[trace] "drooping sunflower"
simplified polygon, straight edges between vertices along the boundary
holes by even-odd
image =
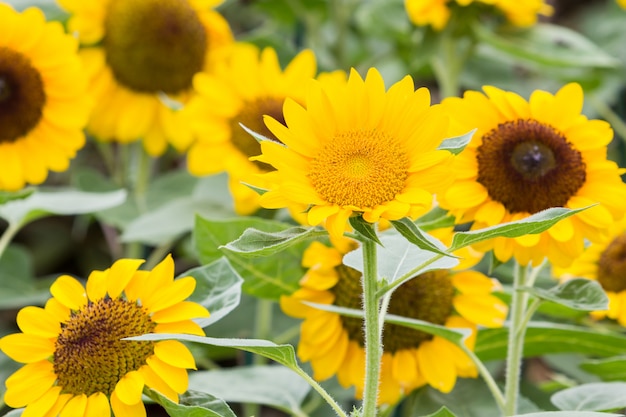
[[[251,44],[237,43],[233,47],[223,65],[217,67],[212,74],[200,73],[194,79],[194,85],[198,94],[193,98],[182,112],[195,136],[195,140],[188,151],[188,169],[194,175],[201,176],[226,171],[229,175],[230,190],[234,198],[236,212],[243,215],[253,214],[259,207],[259,194],[243,184],[248,177],[271,170],[271,166],[263,163],[250,161],[250,157],[261,154],[261,146],[240,124],[273,140],[278,140],[263,123],[263,115],[269,115],[282,122],[282,108],[285,98],[289,97],[299,103],[304,103],[307,82],[315,76],[316,70],[315,55],[309,50],[302,51],[282,71],[275,50],[268,47],[261,51]]]
[[[70,160],[85,143],[83,129],[87,121],[91,103],[86,98],[86,79],[77,54],[78,45],[75,39],[64,33],[63,27],[57,22],[46,22],[43,13],[38,9],[31,7],[20,14],[5,4],[0,3],[0,101],[0,190],[16,191],[28,184],[40,184],[46,180],[49,170],[61,172],[68,168]]]
[[[310,362],[316,379],[322,381],[336,374],[342,387],[355,386],[357,397],[361,398],[364,382],[365,351],[362,320],[320,310],[302,303],[302,301],[360,309],[362,304],[361,273],[342,263],[342,252],[315,241],[304,253],[303,266],[310,268],[300,282],[301,288],[289,296],[281,297],[280,304],[285,314],[303,319],[297,353],[301,360]],[[465,343],[471,349],[475,341],[477,326],[498,327],[502,325],[507,313],[506,305],[491,293],[500,285],[476,271],[453,272],[446,270],[426,272],[401,286],[392,295],[388,313],[423,320],[453,328],[468,328],[471,332]],[[427,384],[443,392],[451,391],[458,377],[477,377],[477,370],[469,358],[456,346],[442,338],[397,325],[389,324],[384,326],[379,404],[394,404],[411,391]]]
[[[597,281],[605,291],[609,299],[608,310],[592,312],[592,316],[598,319],[607,317],[626,327],[626,221],[620,221],[610,226],[608,237],[601,242],[590,244],[580,256],[567,268],[554,268],[554,275],[563,279],[574,278],[584,278]]]
[[[271,117],[264,118],[267,127],[281,143],[266,140],[261,143],[262,155],[255,160],[274,166],[277,170],[262,175],[271,188],[260,197],[262,207],[271,208],[291,207],[293,211],[307,211],[307,224],[316,225],[324,222],[332,237],[340,237],[346,229],[347,219],[354,214],[361,214],[366,221],[373,223],[382,218],[390,220],[418,216],[431,208],[434,194],[447,186],[450,180],[448,165],[452,154],[437,149],[443,140],[447,125],[446,117],[438,106],[430,107],[430,93],[425,87],[414,91],[413,80],[407,76],[386,91],[383,79],[376,69],[370,69],[364,81],[353,68],[346,83],[335,83],[330,86],[311,80],[306,100],[306,108],[288,98],[285,102],[283,110],[285,124]]]
[[[174,401],[178,401],[178,395],[186,391],[188,383],[187,368],[195,368],[194,358],[183,343],[173,340],[153,342],[120,340],[127,337],[151,333],[180,333],[204,335],[203,330],[191,319],[209,316],[208,310],[198,304],[184,300],[194,291],[195,281],[191,276],[174,280],[174,263],[170,255],[150,271],[137,270],[144,260],[126,259],[118,260],[106,271],[92,271],[84,288],[78,280],[66,275],[59,277],[50,288],[53,298],[49,299],[44,308],[31,306],[21,309],[17,316],[17,324],[22,332],[0,338],[0,349],[11,358],[26,364],[6,380],[5,403],[13,408],[25,407],[24,416],[109,416],[111,408],[115,416],[146,415],[141,397],[144,386],[153,388]]]
[[[452,14],[451,7],[461,6],[462,7],[468,6],[473,3],[490,5],[503,14],[505,18],[515,26],[525,27],[530,26],[536,23],[538,15],[543,15],[547,16],[551,15],[553,11],[552,7],[544,2],[544,0],[427,0],[405,0],[405,8],[410,19],[416,26],[430,26],[436,30],[442,30],[448,23]]]
[[[497,238],[475,246],[478,250],[487,251],[493,249],[496,257],[504,262],[513,257],[521,264],[540,264],[546,256],[556,266],[566,266],[582,252],[585,238],[595,242],[603,237],[611,224],[622,217],[625,209],[626,187],[620,178],[620,170],[614,162],[607,160],[607,144],[613,139],[613,132],[608,123],[598,120],[589,120],[582,114],[583,92],[579,84],[571,83],[560,89],[555,95],[540,90],[533,92],[528,102],[517,94],[492,87],[484,87],[485,94],[474,91],[466,92],[463,98],[447,98],[442,104],[451,116],[451,136],[478,128],[467,148],[456,158],[453,166],[457,179],[454,185],[439,197],[440,204],[456,216],[458,222],[473,222],[472,228],[476,229],[525,218],[542,210],[554,207],[579,208],[599,204],[571,217],[562,220],[545,232],[513,239]]]
[[[222,0],[57,0],[70,13],[69,30],[77,34],[81,43],[87,46],[80,52],[90,78],[90,87],[97,102],[87,129],[100,140],[126,143],[141,139],[146,150],[151,156],[158,156],[166,150],[168,142],[180,151],[189,140],[190,132],[179,118],[174,103],[185,104],[192,92],[192,79],[196,73],[210,70],[219,59],[221,47],[232,42],[232,34],[226,20],[211,8],[220,4]]]

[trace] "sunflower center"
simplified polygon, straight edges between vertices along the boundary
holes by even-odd
[[[397,141],[383,133],[373,130],[368,131],[356,130],[339,134],[330,140],[318,156],[311,161],[309,177],[318,194],[328,202],[340,206],[373,207],[392,200],[405,188],[410,162],[404,149]]]
[[[101,392],[109,396],[120,379],[129,372],[137,370],[146,363],[146,359],[153,354],[154,342],[126,341],[120,339],[152,332],[156,325],[149,317],[146,310],[134,303],[120,299],[110,299],[106,298],[89,304],[78,312],[74,313],[64,325],[55,345],[54,362],[54,370],[63,393],[90,395],[97,392]]]
[[[626,234],[622,234],[614,239],[606,248],[601,255],[598,262],[598,271],[597,278],[604,290],[614,292],[620,292],[626,290]]]
[[[263,119],[263,115],[268,115],[285,125],[282,109],[284,99],[272,97],[261,98],[245,103],[240,113],[231,119],[230,123],[230,127],[232,134],[231,140],[234,147],[247,157],[257,156],[261,154],[261,148],[259,142],[241,127],[240,123],[249,129],[266,137],[275,141],[281,142],[265,125]],[[271,165],[264,163],[255,161],[254,163],[265,172],[275,170]]]
[[[530,119],[504,122],[483,136],[482,143],[477,150],[478,172],[478,181],[486,188],[491,199],[502,203],[510,213],[535,213],[548,208],[565,206],[568,201],[582,186],[586,179],[586,166],[579,151],[573,148],[564,136],[552,127]]]
[[[104,47],[107,61],[117,81],[129,89],[145,93],[164,92],[172,95],[191,88],[193,75],[203,69],[206,50],[209,42],[205,29],[198,15],[187,0],[110,0],[104,23],[105,29]]]
[[[43,81],[39,72],[31,64],[30,60],[22,54],[8,48],[0,46],[0,143],[11,143],[28,134],[39,122],[42,116],[46,98]]]
[[[389,306],[388,313],[401,316],[430,322],[436,324],[443,325],[451,313],[454,290],[448,270],[426,272],[400,286],[394,293]],[[335,296],[335,305],[344,307],[360,309],[362,301],[361,296],[360,273],[349,267],[341,265],[336,268],[339,278],[338,282],[331,290]],[[432,339],[432,335],[406,327],[392,324],[386,324],[383,331],[384,351],[393,353],[403,349],[417,348],[421,342]],[[347,331],[349,339],[357,342],[360,346],[364,346],[363,323],[361,319],[341,316],[343,327]]]

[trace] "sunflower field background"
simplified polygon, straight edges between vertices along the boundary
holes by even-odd
[[[435,417],[594,417],[626,415],[626,4],[616,0],[14,0],[0,4],[0,415],[34,417],[158,416]]]

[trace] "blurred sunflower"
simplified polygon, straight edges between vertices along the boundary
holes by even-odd
[[[607,160],[606,149],[614,134],[609,124],[599,120],[589,120],[581,113],[584,93],[578,84],[572,83],[563,87],[554,95],[540,90],[533,92],[528,102],[515,93],[503,91],[494,87],[484,87],[485,94],[474,91],[466,92],[463,98],[447,98],[442,104],[451,116],[450,136],[478,128],[467,148],[455,160],[453,167],[457,180],[446,192],[438,196],[442,207],[449,210],[460,223],[473,221],[472,230],[525,218],[540,211],[553,207],[580,208],[600,203],[576,215],[562,220],[545,232],[513,239],[497,238],[474,246],[483,252],[493,249],[496,257],[504,262],[513,257],[521,264],[540,264],[546,255],[555,266],[566,266],[582,253],[584,240],[598,241],[607,233],[607,228],[625,214],[626,186],[620,178],[621,171],[614,162]]]
[[[192,79],[196,73],[210,70],[218,58],[221,47],[233,41],[229,25],[222,16],[211,8],[220,4],[222,0],[58,0],[59,4],[72,14],[68,22],[69,30],[77,34],[82,44],[89,45],[80,52],[90,78],[90,86],[97,104],[87,127],[99,140],[126,143],[143,138],[143,146],[150,155],[157,156],[163,153],[169,143],[181,152],[189,141],[190,132],[177,116],[172,101],[184,104],[192,93]]]
[[[405,8],[410,19],[416,26],[425,26],[430,25],[436,30],[442,30],[448,23],[452,14],[451,7],[459,6],[464,7],[473,4],[483,4],[492,5],[504,15],[508,21],[517,26],[523,27],[530,26],[536,23],[538,15],[551,15],[553,11],[551,7],[542,0],[405,0]]]
[[[174,401],[187,389],[188,379],[186,368],[195,368],[194,358],[183,344],[175,340],[159,341],[128,341],[120,339],[150,333],[182,333],[204,335],[202,329],[190,319],[209,316],[208,310],[198,304],[184,301],[193,291],[196,283],[191,276],[174,280],[174,263],[169,255],[151,271],[138,271],[142,260],[124,259],[117,261],[106,271],[92,271],[84,288],[76,279],[66,275],[59,277],[49,289],[53,296],[44,307],[25,307],[17,314],[17,324],[22,332],[0,338],[0,349],[12,359],[26,364],[6,380],[5,403],[13,408],[25,407],[24,416],[109,416],[111,408],[117,417],[146,415],[141,398],[144,385],[153,388]]]
[[[621,6],[621,7],[626,9],[626,0],[617,0],[618,5]]]
[[[324,311],[305,305],[303,301],[360,309],[362,304],[361,273],[343,264],[342,252],[314,241],[304,253],[302,264],[309,269],[300,282],[301,288],[289,296],[281,297],[280,304],[285,314],[303,319],[297,355],[304,361],[310,361],[316,380],[324,380],[336,374],[340,384],[345,387],[355,386],[357,397],[362,397],[365,356],[362,320]],[[422,274],[396,289],[390,302],[388,313],[427,321],[452,328],[465,328],[472,332],[465,342],[472,350],[475,341],[477,326],[498,327],[502,325],[507,313],[506,305],[491,293],[499,285],[478,272],[470,271],[455,272],[440,270]],[[444,339],[402,326],[388,324],[384,327],[379,404],[393,404],[414,389],[427,384],[443,392],[451,392],[458,377],[477,377],[477,371],[469,358],[456,346]]]
[[[607,317],[618,321],[622,326],[626,326],[626,221],[614,223],[610,228],[608,238],[602,242],[590,244],[580,257],[575,259],[571,266],[564,268],[554,268],[554,275],[564,279],[576,277],[596,280],[605,291],[609,299],[609,310],[593,312],[592,316],[598,319]]]
[[[438,106],[430,107],[430,93],[425,87],[414,91],[413,80],[408,76],[386,91],[383,79],[376,69],[370,69],[364,81],[353,68],[346,83],[323,84],[312,80],[309,86],[305,108],[289,98],[285,102],[283,110],[285,125],[275,118],[265,117],[265,124],[280,142],[266,141],[261,142],[262,155],[254,159],[273,166],[276,170],[262,175],[263,180],[272,187],[259,200],[264,208],[290,207],[294,211],[307,211],[307,224],[316,225],[324,222],[331,236],[340,237],[346,229],[348,217],[360,213],[366,221],[373,223],[382,218],[390,220],[417,216],[432,208],[433,194],[450,184],[448,165],[452,154],[437,149],[444,138],[448,120]]]
[[[188,169],[193,175],[200,176],[213,174],[225,171],[229,173],[230,190],[234,198],[236,212],[243,215],[253,214],[259,207],[259,194],[243,184],[249,176],[269,171],[272,167],[264,163],[249,161],[250,157],[259,155],[262,151],[259,143],[239,125],[240,123],[252,130],[274,140],[278,140],[263,123],[263,115],[269,115],[282,122],[282,108],[285,98],[289,97],[299,103],[304,103],[307,82],[315,76],[316,70],[315,56],[311,50],[300,52],[282,71],[275,50],[269,47],[261,50],[250,44],[238,43],[233,46],[224,65],[218,66],[212,74],[204,73],[197,74],[194,79],[194,86],[197,94],[181,113],[194,133],[195,139],[188,152]]]
[[[16,191],[28,184],[39,184],[45,181],[49,171],[65,171],[69,166],[69,161],[85,143],[83,129],[87,121],[91,103],[86,98],[86,79],[77,54],[77,41],[65,33],[59,22],[46,22],[43,14],[39,9],[30,8],[21,13],[15,11],[9,6],[0,2],[0,105],[0,190]]]

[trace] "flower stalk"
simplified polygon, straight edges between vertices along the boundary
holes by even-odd
[[[372,417],[376,416],[376,411],[380,374],[380,365],[382,354],[382,335],[381,326],[379,322],[379,309],[380,299],[377,295],[378,284],[377,269],[377,252],[376,243],[368,239],[363,239],[363,257],[364,267],[362,280],[363,292],[363,299],[365,322],[365,381],[363,395],[363,417]]]

